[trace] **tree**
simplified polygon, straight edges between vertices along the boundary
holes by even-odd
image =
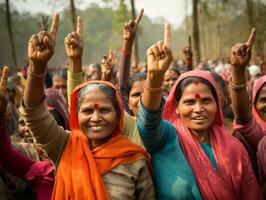
[[[193,42],[194,46],[195,58],[197,63],[200,62],[201,58],[200,49],[200,45],[199,32],[198,15],[198,0],[193,0]]]
[[[137,32],[135,38],[134,43],[133,52],[135,64],[137,66],[139,61],[138,48],[138,41]],[[135,2],[134,0],[130,0],[131,6],[131,15],[132,19],[135,19],[136,18],[135,7]]]
[[[74,0],[70,0],[70,6],[71,18],[72,30],[74,31],[76,28],[76,14],[75,1]]]
[[[12,25],[10,13],[10,9],[9,0],[7,0],[5,1],[6,9],[6,19],[8,32],[9,40],[11,48],[11,54],[13,62],[14,68],[14,72],[17,72],[18,67],[17,64],[16,54],[14,42],[12,29]]]

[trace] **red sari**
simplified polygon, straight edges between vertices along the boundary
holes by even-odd
[[[187,72],[179,77],[172,89],[167,99],[164,109],[163,118],[167,120],[173,124],[177,131],[178,137],[180,141],[181,147],[191,167],[194,174],[203,199],[207,200],[218,199],[224,200],[225,199],[229,200],[244,199],[263,199],[261,190],[258,184],[255,176],[247,153],[241,143],[228,133],[225,128],[223,122],[223,116],[221,107],[219,91],[214,80],[209,72],[198,70]],[[218,166],[218,173],[213,167],[210,161],[203,150],[199,142],[193,139],[189,129],[185,126],[179,116],[175,111],[175,94],[177,86],[181,81],[188,77],[199,77],[208,81],[215,89],[218,99],[217,105],[218,107],[215,119],[211,127],[210,143]]]

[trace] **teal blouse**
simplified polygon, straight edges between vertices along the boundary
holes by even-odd
[[[191,168],[181,148],[176,130],[172,124],[167,121],[163,120],[161,116],[162,110],[156,112],[145,109],[141,103],[137,126],[143,142],[144,146],[151,156],[154,171],[157,196],[157,199],[162,200],[173,200],[202,199],[197,183]],[[201,146],[209,159],[216,170],[218,169],[214,155],[210,144],[202,144]]]

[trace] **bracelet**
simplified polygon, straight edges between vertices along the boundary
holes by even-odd
[[[162,87],[162,86],[155,88],[148,87],[146,84],[146,81],[144,84],[144,88],[148,90],[150,92],[156,92],[161,91]]]
[[[230,85],[233,90],[239,90],[246,87],[246,83],[240,84],[242,85],[237,85],[233,83],[231,79],[230,80]]]
[[[47,72],[47,69],[44,70],[46,71],[42,74],[37,74],[33,73],[31,67],[28,68],[28,73],[31,77],[33,79],[37,81],[43,81],[46,76]]]
[[[127,51],[126,52],[123,48],[121,52],[121,53],[124,57],[125,56],[131,55],[131,50]]]

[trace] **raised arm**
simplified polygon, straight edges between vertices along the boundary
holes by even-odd
[[[57,123],[53,117],[49,112],[46,106],[44,98],[44,80],[46,72],[47,63],[53,54],[54,52],[56,34],[57,34],[59,19],[59,15],[54,15],[53,21],[50,32],[42,31],[32,36],[29,41],[28,48],[28,54],[30,65],[28,71],[28,77],[25,88],[23,101],[24,105],[19,108],[20,115],[25,121],[27,126],[38,142],[42,144],[49,157],[55,162],[60,157],[60,151],[66,143],[68,138],[67,132],[60,126]]]
[[[188,39],[188,46],[187,46],[183,49],[184,59],[184,63],[187,71],[193,70],[193,56],[192,47],[191,40],[191,36],[189,36]]]
[[[58,29],[59,15],[54,15],[53,21],[50,32],[46,31],[42,31],[37,34],[32,35],[29,41],[28,46],[28,55],[29,61],[28,78],[25,86],[24,97],[23,99],[25,107],[33,107],[39,104],[43,100],[44,96],[44,82],[47,69],[47,64],[49,60],[52,56],[54,52],[56,37]]]
[[[114,60],[115,62],[115,56],[113,51],[111,50],[109,50],[109,54],[108,56],[104,55],[101,61],[101,65],[102,75],[101,80],[108,81],[110,82],[112,77],[112,74],[115,63]]]
[[[251,121],[252,118],[251,103],[246,87],[246,80],[245,73],[246,67],[250,61],[251,55],[252,46],[254,42],[256,33],[254,28],[253,28],[250,36],[247,42],[245,43],[238,43],[233,46],[231,50],[230,61],[231,59],[231,71],[230,90],[232,101],[232,107],[234,114],[234,119],[237,124],[245,125],[246,124]]]
[[[5,96],[7,84],[8,74],[8,67],[4,67],[1,80],[0,83],[0,164],[2,168],[13,175],[22,179],[25,179],[25,176],[30,168],[35,162],[29,159],[15,150],[11,145],[9,136],[7,135],[6,128],[6,115],[7,99]]]
[[[150,47],[147,51],[147,60],[148,68],[147,79],[145,83],[142,98],[142,102],[145,108],[152,111],[156,111],[159,110],[161,104],[162,96],[162,91],[161,91],[164,74],[170,65],[173,57],[172,52],[170,46],[170,25],[171,24],[167,23],[165,25],[165,29],[164,42],[160,41],[156,44]]]
[[[127,99],[127,93],[129,85],[130,71],[130,67],[131,55],[132,47],[138,27],[140,21],[143,15],[144,9],[142,9],[140,13],[135,20],[130,20],[129,22],[125,23],[123,34],[123,48],[121,52],[121,59],[119,69],[119,77],[118,82],[120,94],[123,101],[123,105],[126,111],[130,111],[129,110],[126,99]]]
[[[82,62],[83,48],[82,27],[82,21],[81,17],[77,17],[77,28],[76,32],[72,32],[68,34],[65,38],[65,47],[66,53],[68,57],[68,78],[67,82],[68,98],[69,105],[70,105],[71,95],[75,87],[83,82],[82,77]],[[81,78],[75,79],[75,78],[73,74],[77,74]]]

